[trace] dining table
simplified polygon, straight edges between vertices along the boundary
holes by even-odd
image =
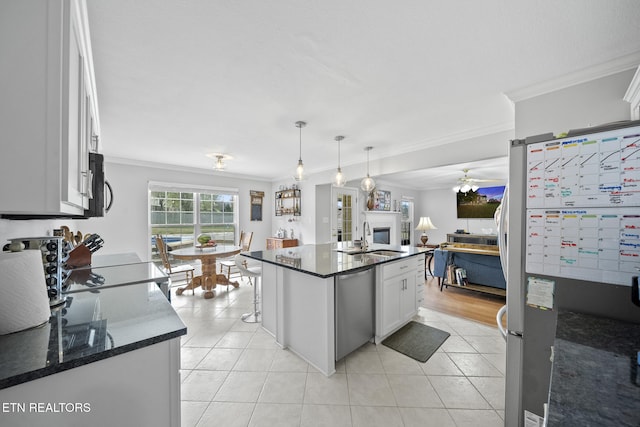
[[[186,290],[193,290],[198,287],[202,287],[204,291],[204,298],[209,299],[214,297],[214,290],[217,285],[233,286],[235,288],[239,287],[239,283],[231,280],[223,274],[216,273],[216,259],[230,257],[241,252],[242,247],[237,245],[232,245],[218,244],[214,246],[195,246],[173,250],[170,253],[173,258],[187,261],[200,260],[202,264],[202,274],[194,277],[185,287],[177,289],[176,294],[180,295]]]

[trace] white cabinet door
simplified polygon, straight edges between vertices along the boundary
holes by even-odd
[[[63,135],[62,143],[64,155],[62,167],[63,185],[66,184],[66,188],[63,187],[62,200],[73,206],[83,210],[88,208],[91,189],[92,177],[89,168],[89,154],[92,137],[92,121],[96,119],[92,113],[92,94],[90,69],[83,45],[82,30],[82,16],[78,2],[71,1],[69,15],[68,59],[69,67],[67,84],[68,90],[68,108],[63,111],[68,112],[67,129],[67,136]]]
[[[402,320],[400,311],[402,287],[404,282],[401,277],[398,276],[382,281],[382,308],[381,335],[385,335],[399,326]]]
[[[98,135],[99,123],[85,0],[32,0],[28,2],[0,2],[0,16],[5,18],[0,26],[0,58],[10,58],[11,67],[3,67],[0,91],[3,97],[0,106],[0,127],[4,139],[11,142],[12,149],[0,155],[0,213],[10,215],[41,215],[52,216],[83,215],[88,205],[89,171],[89,149],[91,142],[91,126]],[[21,178],[20,191],[16,191],[15,178]]]
[[[401,316],[403,322],[410,320],[414,316],[416,309],[416,285],[415,274],[412,272],[406,274],[403,278],[404,282],[404,286],[401,292],[400,310]]]
[[[415,310],[417,311],[422,305],[424,301],[425,289],[425,256],[416,256],[416,273],[415,277],[416,283],[416,289]]]
[[[391,263],[385,264],[379,267],[379,274],[381,279],[378,283],[379,289],[378,295],[380,302],[377,304],[379,320],[377,324],[377,337],[383,337],[402,326],[412,318],[416,312],[416,276],[415,259],[411,258]]]
[[[66,83],[68,92],[68,108],[63,111],[67,114],[66,127],[66,133],[63,133],[62,144],[64,156],[62,165],[63,187],[62,200],[74,206],[84,208],[88,208],[88,200],[84,193],[84,176],[87,172],[88,162],[88,152],[86,148],[85,126],[87,107],[85,83],[85,61],[82,54],[78,23],[74,18],[75,14],[72,6],[68,45],[68,78]]]

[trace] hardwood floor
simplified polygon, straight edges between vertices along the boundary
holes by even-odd
[[[505,297],[495,295],[487,294],[451,287],[446,288],[441,292],[436,278],[429,276],[425,283],[425,296],[423,306],[430,309],[472,320],[492,326],[496,326],[496,315],[498,311],[505,303]]]

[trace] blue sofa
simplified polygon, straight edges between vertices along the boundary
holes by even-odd
[[[466,253],[449,251],[440,249],[434,250],[434,268],[433,272],[434,276],[441,278],[445,277],[446,266],[451,263],[466,270],[469,283],[483,285],[506,290],[506,282],[504,277],[499,256]]]

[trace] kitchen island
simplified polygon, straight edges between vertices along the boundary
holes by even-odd
[[[171,306],[163,289],[167,287],[168,279],[153,263],[141,262],[134,253],[120,256],[95,257],[93,267],[75,270],[66,292],[66,304],[52,312],[48,323],[40,327],[0,336],[0,399],[3,403],[0,424],[16,426],[65,425],[73,426],[152,425],[180,425],[180,383],[179,378],[180,356],[179,336],[186,334],[186,327]]]
[[[262,327],[273,335],[280,346],[290,349],[326,375],[332,375],[335,371],[335,362],[351,351],[368,341],[380,342],[408,322],[415,315],[424,287],[424,253],[417,248],[406,246],[372,245],[366,253],[342,244],[320,244],[273,250],[248,252],[243,255],[262,263]]]

